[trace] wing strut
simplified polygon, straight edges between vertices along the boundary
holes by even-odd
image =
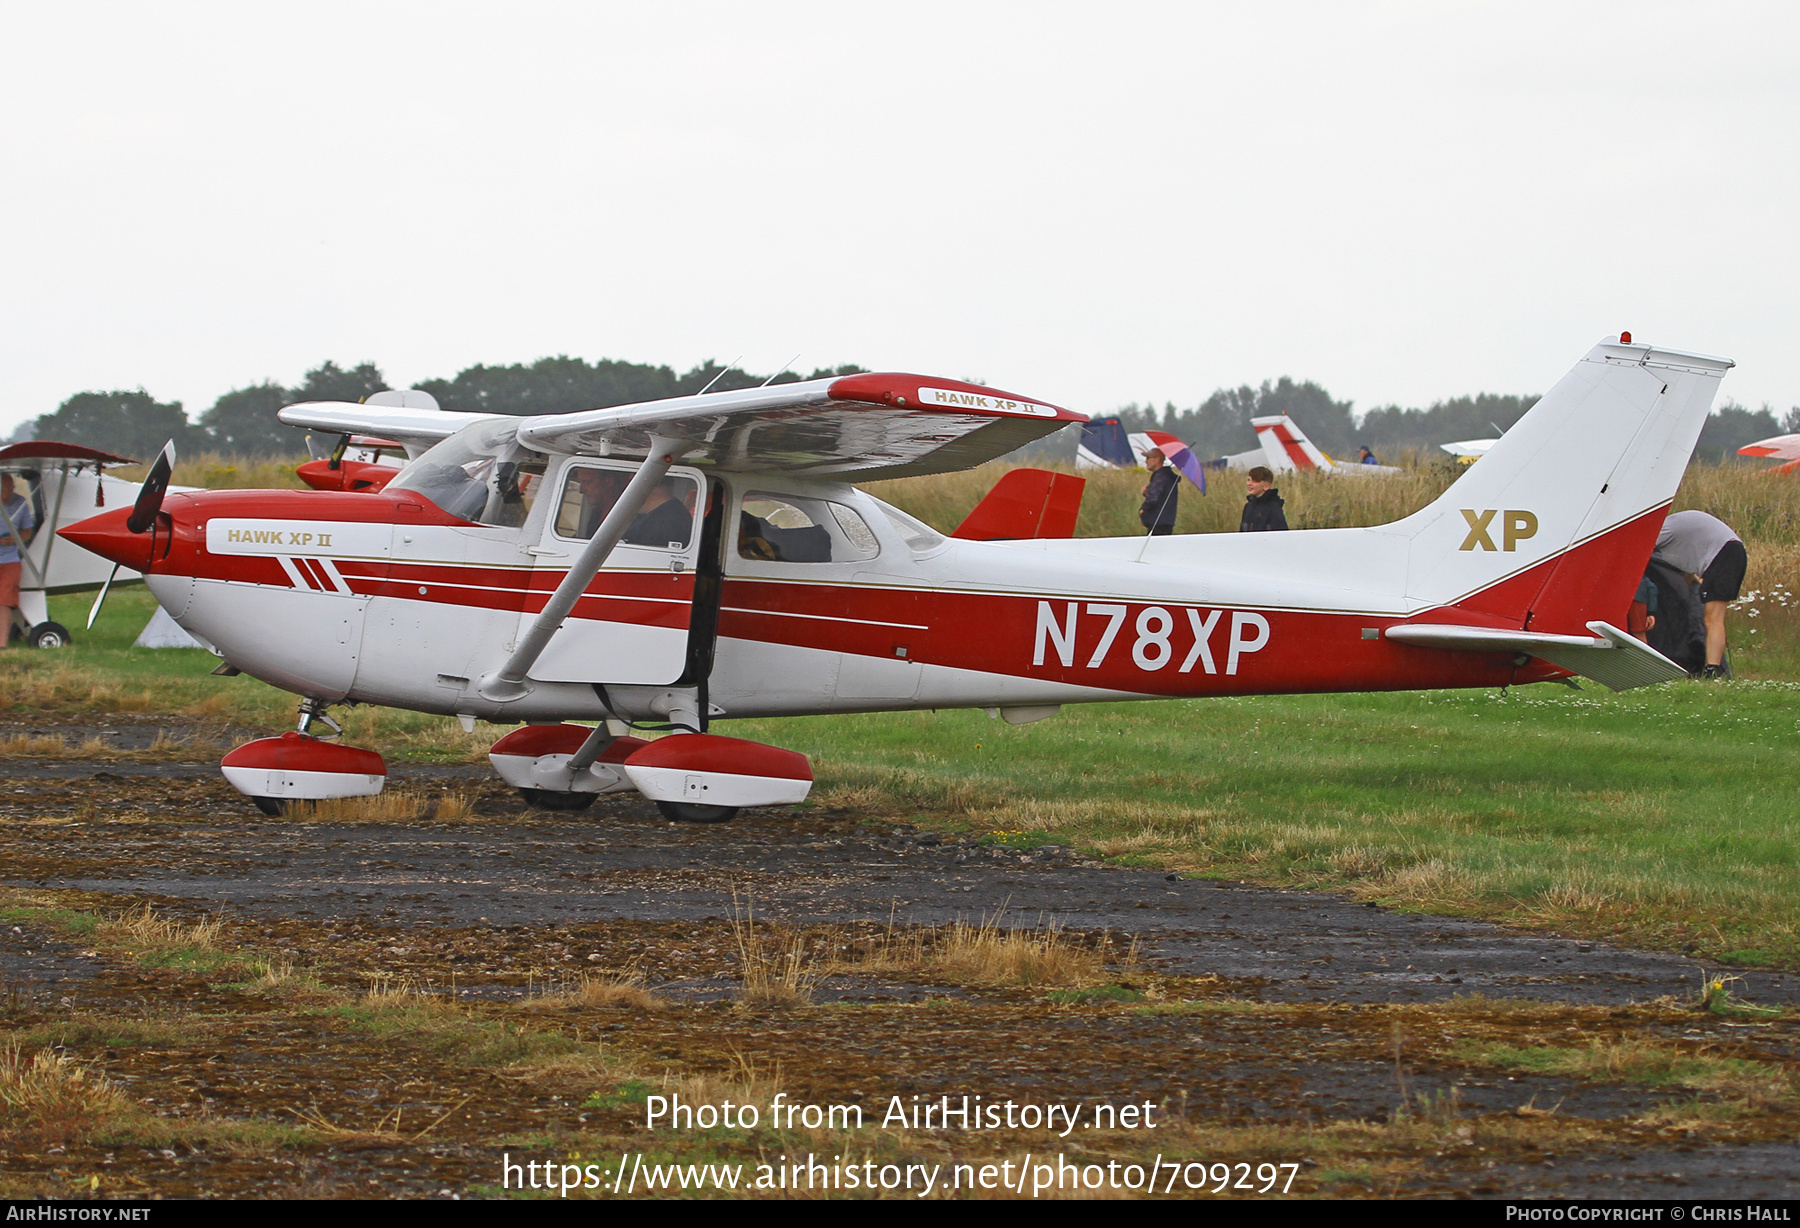
[[[653,489],[677,459],[692,447],[691,441],[655,435],[649,454],[575,561],[543,609],[501,668],[479,679],[474,691],[484,699],[501,703],[517,700],[531,691],[524,678],[643,507]]]

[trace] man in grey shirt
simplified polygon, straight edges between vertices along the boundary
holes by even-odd
[[[1723,663],[1726,646],[1725,607],[1739,597],[1747,566],[1747,555],[1741,539],[1721,520],[1701,511],[1683,511],[1666,517],[1653,557],[1685,572],[1698,582],[1703,605],[1706,647],[1704,677],[1729,677]]]

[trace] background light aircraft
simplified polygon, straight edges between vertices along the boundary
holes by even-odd
[[[1077,468],[1141,467],[1143,457],[1133,447],[1118,417],[1107,417],[1088,421],[1081,426],[1081,438],[1077,446],[1075,462]]]
[[[306,442],[315,459],[297,466],[296,473],[312,489],[335,491],[376,491],[384,487],[409,461],[433,445],[439,437],[435,435],[406,441],[382,438],[364,434],[341,433],[332,446],[324,447],[319,437],[309,433]],[[364,400],[362,405],[439,411],[437,400],[422,390],[412,388],[377,392]],[[455,417],[466,424],[468,414]]]
[[[1314,471],[1353,476],[1390,475],[1402,472],[1398,467],[1335,462],[1314,445],[1294,420],[1284,414],[1251,418],[1251,423],[1257,434],[1259,448],[1205,462],[1207,467],[1244,471],[1257,466],[1266,466],[1277,475],[1299,471]],[[1159,445],[1154,437],[1162,432],[1137,432],[1128,436],[1136,461],[1141,467],[1146,450]]]
[[[963,469],[1081,419],[1067,410],[992,389],[915,375],[867,374],[526,419],[347,404],[291,405],[281,420],[323,431],[439,441],[378,493],[220,491],[145,497],[63,531],[73,542],[140,571],[171,616],[222,652],[225,665],[303,696],[298,730],[238,748],[221,765],[234,784],[268,810],[288,799],[378,792],[386,772],[379,756],[311,735],[331,704],[370,703],[525,725],[491,747],[495,770],[541,805],[581,807],[598,792],[635,789],[678,819],[715,820],[748,806],[799,801],[811,786],[810,765],[794,752],[709,732],[716,719],[945,707],[988,707],[1015,724],[1052,716],[1064,703],[1188,696],[1499,686],[1585,675],[1617,689],[1685,676],[1682,669],[1619,629],[1728,361],[1608,340],[1598,345],[1440,499],[1392,525],[1266,534],[994,541],[949,538],[850,485],[849,480]],[[674,731],[650,743],[626,734],[625,721]]]
[[[1439,445],[1441,450],[1456,458],[1460,464],[1468,464],[1482,456],[1498,441],[1494,438],[1487,438],[1452,442]]]
[[[140,578],[136,571],[127,571],[72,542],[59,544],[55,529],[88,518],[97,507],[129,507],[140,493],[140,484],[104,475],[104,467],[136,464],[134,460],[80,445],[51,441],[27,441],[0,447],[0,472],[13,475],[17,493],[28,500],[35,526],[28,547],[21,551],[20,614],[27,624],[24,637],[31,647],[60,648],[70,641],[69,629],[48,619],[48,595],[104,588],[116,577],[129,582]],[[10,516],[0,507],[0,523],[18,541],[19,533]]]
[[[365,435],[344,435],[339,437],[334,447],[328,450],[318,449],[316,437],[307,435],[309,447],[326,453],[296,467],[296,473],[311,489],[337,491],[377,491],[397,475],[409,458],[403,445],[399,442]]]
[[[1781,474],[1800,471],[1800,434],[1787,434],[1758,441],[1739,448],[1737,453],[1742,456],[1763,458],[1785,462],[1766,471],[1775,474]]]

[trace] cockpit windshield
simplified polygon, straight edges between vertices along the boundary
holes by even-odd
[[[542,482],[547,463],[546,455],[525,448],[516,439],[517,421],[477,422],[439,442],[405,467],[385,489],[389,492],[407,491],[430,501],[448,514],[486,525],[513,527],[523,525]]]

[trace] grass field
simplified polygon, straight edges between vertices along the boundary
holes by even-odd
[[[1233,699],[1083,706],[1036,725],[1015,728],[970,711],[743,722],[728,731],[792,747],[815,758],[818,802],[985,832],[1002,842],[1075,844],[1118,860],[1292,885],[1332,887],[1401,907],[1475,915],[1744,963],[1800,968],[1800,868],[1796,851],[1800,773],[1800,486],[1730,466],[1692,469],[1676,504],[1711,509],[1744,531],[1752,563],[1745,598],[1733,618],[1735,684],[1684,683],[1620,694],[1547,685],[1510,691]],[[142,588],[115,593],[94,633],[83,633],[88,598],[57,599],[52,615],[76,630],[76,645],[58,655],[14,652],[0,676],[0,708],[13,715],[119,711],[181,714],[202,721],[288,727],[295,700],[248,678],[212,678],[213,657],[198,651],[145,652],[128,647],[154,607]],[[1454,472],[1428,468],[1389,482],[1284,482],[1295,525],[1380,523],[1411,511],[1446,487]],[[358,709],[346,724],[350,739],[398,758],[475,761],[502,730],[484,726],[467,736],[449,719]],[[949,529],[997,476],[988,470],[881,485],[874,492]],[[1127,533],[1141,475],[1117,472],[1090,479],[1081,533]],[[1240,501],[1228,486],[1206,499],[1184,490],[1183,531],[1229,528]],[[268,482],[268,469],[205,458],[176,479],[227,485],[228,469]]]

